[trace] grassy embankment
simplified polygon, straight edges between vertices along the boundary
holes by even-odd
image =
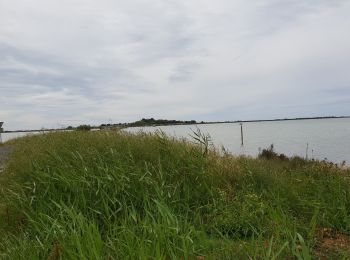
[[[153,136],[144,134],[135,136],[115,132],[72,132],[68,133],[53,133],[19,139],[9,143],[15,148],[6,171],[0,175],[1,188],[0,215],[0,259],[19,259],[238,259],[271,259],[275,258],[304,259],[323,256],[338,258],[349,258],[348,237],[350,233],[350,190],[349,171],[341,170],[323,163],[306,162],[299,159],[292,160],[236,158],[229,155],[220,156],[214,151],[207,151],[205,139],[200,146],[172,140],[161,135]]]

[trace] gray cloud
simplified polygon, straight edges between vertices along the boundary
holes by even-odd
[[[156,0],[149,2],[136,0],[132,3],[120,0],[85,1],[55,0],[0,1],[0,119],[7,122],[6,128],[34,128],[44,126],[48,127],[75,122],[102,123],[111,119],[115,122],[130,121],[147,116],[167,118],[207,120],[223,120],[324,115],[344,115],[349,113],[348,108],[350,96],[350,36],[347,31],[350,26],[350,4],[347,0],[327,1],[266,0],[260,1],[230,0],[192,0],[188,1]]]

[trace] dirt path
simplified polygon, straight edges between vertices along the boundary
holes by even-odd
[[[9,154],[11,153],[12,149],[11,147],[0,147],[0,174],[3,171],[5,163],[8,158]]]

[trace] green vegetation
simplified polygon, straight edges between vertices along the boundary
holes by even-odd
[[[231,259],[308,259],[322,257],[340,259],[350,257],[348,236],[350,232],[350,172],[322,162],[307,162],[303,160],[255,159],[220,154],[209,148],[209,139],[200,133],[195,133],[196,144],[173,140],[160,133],[156,135],[145,134],[133,135],[115,131],[109,132],[74,131],[30,136],[7,143],[15,148],[5,171],[0,174],[0,259]]]
[[[79,125],[76,129],[80,131],[89,131],[93,128],[89,125]],[[68,127],[67,129],[69,129]]]
[[[129,123],[109,124],[103,124],[99,127],[102,129],[104,128],[119,127],[133,127],[152,126],[173,125],[195,124],[197,124],[198,123],[194,120],[186,121],[175,120],[157,119],[151,118],[147,119],[145,118],[141,118],[143,119],[133,122]],[[200,122],[203,123],[205,122]]]
[[[194,120],[188,121],[170,120],[162,119],[155,119],[153,118],[147,119],[144,118],[140,120],[132,123],[130,123],[127,125],[131,127],[136,126],[144,126],[163,125],[170,125],[187,124],[195,124],[198,123]]]

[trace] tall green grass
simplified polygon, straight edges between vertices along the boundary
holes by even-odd
[[[197,134],[197,145],[171,139],[161,134],[154,135],[144,134],[133,135],[120,132],[102,132],[76,132],[52,133],[18,139],[10,143],[15,148],[5,172],[0,178],[1,195],[0,204],[0,258],[9,259],[234,259],[277,259],[282,258],[311,259],[319,249],[315,239],[318,228],[330,228],[350,236],[350,190],[349,171],[341,170],[324,163],[300,161],[265,160],[221,155],[208,148],[208,141],[204,135]],[[329,253],[333,257],[341,256],[348,257],[345,252],[335,250]]]

